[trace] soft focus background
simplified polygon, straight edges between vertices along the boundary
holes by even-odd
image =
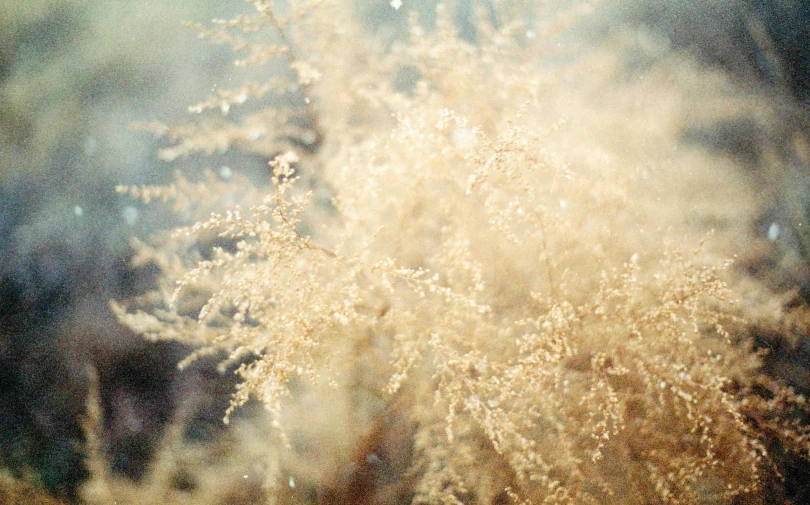
[[[134,477],[140,476],[160,428],[175,407],[175,362],[185,353],[176,345],[148,345],[116,323],[108,308],[108,299],[141,293],[153,283],[154,267],[130,268],[129,239],[145,235],[146,230],[171,224],[167,215],[149,215],[115,192],[116,184],[167,182],[175,168],[157,160],[158,143],[147,133],[132,130],[133,122],[150,120],[179,121],[187,115],[187,107],[224,82],[224,72],[231,67],[229,52],[198,40],[194,32],[180,25],[183,20],[206,21],[244,7],[223,2],[13,1],[0,2],[0,463],[18,473],[27,469],[52,492],[74,498],[76,485],[86,474],[80,455],[81,430],[77,414],[84,412],[88,381],[86,365],[92,364],[100,374],[108,426],[117,426],[112,417],[119,416],[119,433],[108,443],[120,446],[112,463],[118,472]],[[222,416],[219,411],[210,414],[212,421]]]

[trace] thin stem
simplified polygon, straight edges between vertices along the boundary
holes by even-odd
[[[305,102],[306,117],[310,124],[314,133],[314,138],[312,142],[303,142],[311,152],[316,152],[323,145],[323,136],[319,120],[319,116],[312,100],[307,99]],[[276,30],[282,42],[287,48],[287,53],[290,63],[300,61],[293,45],[290,40],[286,35],[282,24],[275,15],[270,5],[258,7],[260,12],[268,18],[270,22]],[[310,95],[311,84],[298,83],[303,90],[306,98]]]

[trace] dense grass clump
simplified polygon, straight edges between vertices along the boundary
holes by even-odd
[[[202,119],[188,125],[145,125],[171,142],[161,153],[165,159],[238,148],[268,157],[268,189],[256,188],[228,171],[196,184],[181,177],[171,186],[119,188],[137,198],[170,202],[195,223],[141,246],[142,259],[158,262],[165,273],[161,291],[115,306],[123,322],[149,338],[179,340],[197,349],[181,366],[203,356],[225,354],[241,380],[224,421],[253,397],[265,405],[271,426],[259,438],[229,447],[251,461],[264,495],[281,503],[768,503],[785,493],[780,469],[786,454],[809,456],[808,431],[796,420],[806,400],[761,373],[760,354],[751,349],[749,306],[770,295],[733,275],[733,247],[756,212],[754,190],[735,179],[732,159],[708,156],[678,140],[693,109],[713,120],[723,110],[760,111],[764,104],[734,87],[727,78],[678,53],[663,55],[638,78],[626,80],[620,54],[639,40],[619,31],[596,49],[582,49],[565,37],[592,10],[578,5],[570,10],[507,2],[473,13],[459,34],[450,8],[439,4],[426,23],[411,13],[406,34],[368,36],[346,4],[328,1],[281,3],[256,0],[254,13],[195,27],[212,42],[228,44],[239,53],[238,66],[270,65],[267,74],[238,88],[220,91],[190,109]],[[99,469],[87,489],[90,502],[135,500],[132,489],[118,487]],[[183,488],[164,476],[193,471],[173,453],[155,467],[148,497],[166,499],[159,484]],[[761,325],[779,320],[778,311],[756,313]],[[188,477],[204,489],[212,480]],[[392,1],[390,16],[404,15]]]

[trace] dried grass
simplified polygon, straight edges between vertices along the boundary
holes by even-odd
[[[409,38],[390,47],[367,37],[338,1],[279,3],[256,0],[256,14],[199,28],[205,37],[247,52],[240,65],[287,61],[287,73],[209,98],[191,110],[204,116],[194,127],[158,127],[172,141],[163,158],[236,147],[273,156],[267,195],[214,181],[194,186],[181,179],[172,188],[121,188],[137,197],[199,204],[200,221],[142,251],[160,261],[167,275],[163,297],[116,307],[121,318],[148,337],[178,339],[198,345],[190,359],[224,350],[242,378],[228,414],[254,397],[270,412],[272,435],[249,443],[262,445],[269,499],[282,503],[769,503],[779,488],[779,468],[769,451],[771,439],[805,457],[810,453],[807,429],[791,421],[789,412],[804,408],[804,400],[761,375],[759,356],[749,348],[738,290],[727,287],[731,238],[743,235],[751,189],[732,181],[729,167],[677,144],[686,108],[696,94],[713,105],[756,108],[760,102],[742,95],[721,77],[675,55],[637,82],[622,82],[614,45],[553,65],[553,26],[546,39],[534,39],[534,22],[507,5],[492,18],[480,12],[473,43],[458,37],[447,8],[439,7],[434,28],[425,28],[412,15]],[[410,89],[398,89],[394,77],[403,67],[419,76]],[[224,245],[201,257],[200,246],[214,235]],[[240,104],[266,100],[271,92],[280,98],[239,113]],[[752,392],[763,386],[774,393],[769,400]],[[554,13],[567,26],[572,16]]]

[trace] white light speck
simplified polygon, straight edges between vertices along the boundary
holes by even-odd
[[[780,227],[776,222],[772,222],[774,223],[771,223],[768,229],[767,236],[770,241],[774,241],[779,237],[780,233]]]
[[[667,383],[665,381],[661,381],[659,385],[659,386],[661,389],[665,389],[667,387]]]
[[[310,104],[311,102],[311,101],[309,97],[305,97],[304,100],[306,104]]]
[[[308,130],[303,133],[301,137],[304,142],[308,145],[312,145],[315,143],[317,139],[317,135],[315,131],[312,130]]]
[[[232,177],[233,173],[231,169],[227,166],[222,166],[219,171],[219,173],[220,177],[224,180],[228,180]]]
[[[559,205],[560,209],[566,209],[568,204],[567,201],[568,200],[562,199],[559,201]]]
[[[637,264],[637,263],[639,259],[639,255],[638,253],[634,253],[631,257],[630,259],[630,263],[633,264]]]
[[[135,224],[138,220],[138,211],[135,207],[131,206],[126,206],[122,212],[122,216],[125,222],[130,226]]]
[[[88,156],[92,156],[96,151],[96,147],[97,143],[95,138],[91,136],[86,139],[83,146],[85,154]]]
[[[403,3],[402,0],[391,0],[390,4],[391,6],[394,10],[398,10],[402,7]]]
[[[536,37],[536,33],[532,30],[528,30],[526,33],[527,40],[528,39],[533,39]]]
[[[73,212],[76,217],[82,217],[83,215],[83,208],[77,205],[73,207]]]
[[[293,489],[297,486],[296,485],[294,478],[291,476],[288,483],[290,488],[294,488]]]

